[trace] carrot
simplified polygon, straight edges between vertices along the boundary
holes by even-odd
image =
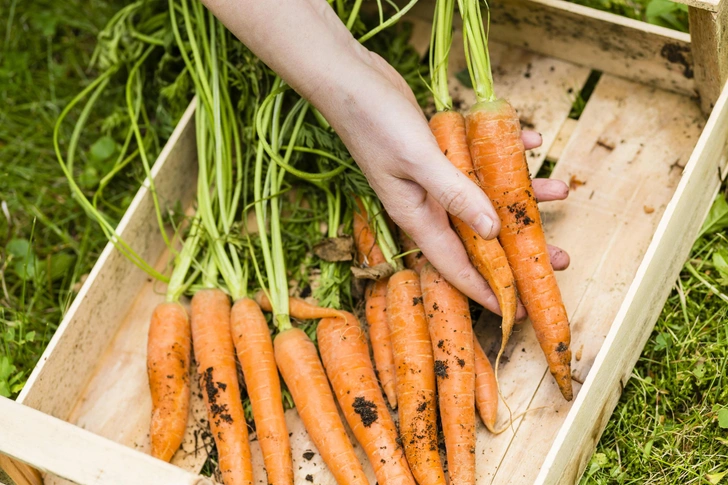
[[[286,424],[282,400],[280,381],[274,355],[273,346],[267,322],[260,308],[253,299],[243,298],[236,301],[231,310],[231,332],[244,377],[252,408],[258,438],[260,443],[267,475],[267,483],[273,485],[293,485],[293,466],[288,431]]]
[[[428,261],[422,252],[418,250],[418,246],[403,230],[398,229],[399,238],[403,253],[409,253],[404,255],[405,266],[419,274]]]
[[[415,478],[420,485],[445,485],[444,474],[438,451],[437,437],[434,360],[427,322],[422,302],[422,295],[418,276],[412,269],[396,272],[389,280],[387,291],[387,312],[396,369],[396,387],[399,407],[400,431],[407,459]]]
[[[355,316],[345,311],[345,317],[321,319],[317,328],[317,338],[322,361],[341,408],[354,434],[366,453],[373,468],[378,483],[393,485],[415,485],[414,479],[407,463],[401,446],[397,443],[398,437],[397,429],[388,411],[377,381],[369,354],[369,348],[363,331]]]
[[[204,289],[197,292],[192,299],[191,312],[191,322],[193,342],[200,380],[207,407],[210,428],[216,444],[219,458],[219,466],[225,485],[253,484],[253,474],[247,427],[240,395],[234,349],[230,328],[230,302],[228,296],[219,289]]]
[[[466,118],[466,131],[475,169],[485,192],[491,200],[503,224],[499,238],[515,276],[520,297],[531,319],[534,329],[551,371],[564,398],[570,401],[573,397],[570,364],[571,359],[569,322],[558,285],[551,265],[536,199],[534,195],[525,155],[518,115],[511,105],[503,100],[482,102],[472,108]]]
[[[458,218],[451,215],[450,218],[454,228],[460,237],[473,264],[481,275],[485,278],[498,300],[502,316],[502,344],[499,357],[505,348],[513,328],[517,309],[517,299],[514,278],[503,248],[497,240],[484,240],[473,229]],[[467,142],[464,117],[455,111],[441,111],[433,116],[430,121],[430,127],[441,149],[454,166],[459,169],[472,180],[477,183]]]
[[[395,368],[390,336],[390,331],[387,319],[386,297],[388,278],[369,283],[365,297],[365,309],[366,319],[369,326],[369,333],[377,376],[389,403],[394,410],[397,406],[397,400],[395,384]]]
[[[277,364],[296,406],[298,412],[310,437],[339,485],[369,485],[340,417],[325,373],[314,344],[303,331],[297,328],[290,328],[279,333],[274,340],[274,351]]]
[[[158,305],[154,310],[149,328],[147,348],[147,368],[152,400],[152,414],[150,430],[151,448],[152,456],[168,462],[182,443],[187,423],[190,400],[190,391],[189,374],[191,350],[190,324],[186,310],[178,302],[166,302]]]
[[[332,308],[320,307],[307,302],[300,298],[289,297],[289,315],[299,320],[307,320],[341,316],[342,313],[338,310]],[[273,310],[271,303],[265,292],[261,290],[255,296],[255,300],[263,311],[270,312]]]
[[[358,209],[353,211],[353,235],[357,252],[358,263],[362,266],[372,267],[386,262],[385,256],[377,243],[376,234],[372,230],[368,222],[366,209],[360,199],[356,198]]]
[[[475,372],[476,376],[475,383],[476,387],[475,394],[475,404],[481,418],[487,429],[493,433],[498,433],[495,428],[497,413],[499,391],[492,366],[477,338],[474,335],[475,365]]]
[[[447,455],[449,482],[455,484],[475,484],[475,380],[472,321],[467,297],[447,282],[431,264],[426,264],[420,275],[420,281],[435,361],[435,370],[439,400],[439,405]]]

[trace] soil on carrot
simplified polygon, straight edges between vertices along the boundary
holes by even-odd
[[[379,418],[376,404],[374,402],[367,400],[364,397],[358,396],[354,398],[353,406],[355,413],[359,415],[363,425],[366,427],[370,427]]]

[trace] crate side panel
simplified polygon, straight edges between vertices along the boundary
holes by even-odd
[[[605,337],[652,237],[660,217],[678,184],[682,170],[699,135],[702,117],[697,106],[686,97],[604,75],[597,86],[552,175],[572,185],[568,200],[543,205],[542,212],[549,242],[563,248],[570,254],[572,263],[569,269],[557,275],[572,326],[573,376],[582,383]],[[495,437],[487,435],[487,476],[495,478],[493,483],[531,483],[570,407],[563,399],[550,375],[530,324],[524,324],[515,332],[509,345],[508,361],[500,368],[501,382],[505,394],[516,415],[528,406],[529,412],[518,422],[515,438],[510,431]],[[500,420],[504,426],[509,419],[504,408]],[[578,395],[580,385],[575,381],[575,390]]]
[[[647,340],[698,233],[719,188],[728,162],[728,88],[719,100],[687,165],[683,177],[662,218],[639,269],[587,378],[581,395],[577,398],[546,459],[536,482],[540,484],[575,483],[584,470],[638,358]]]

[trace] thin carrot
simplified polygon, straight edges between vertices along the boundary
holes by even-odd
[[[435,364],[439,405],[447,455],[449,481],[453,484],[475,484],[475,380],[472,321],[467,297],[447,282],[430,263],[421,270],[420,278],[424,307],[428,322]]]
[[[330,386],[315,347],[304,331],[297,328],[290,328],[279,333],[274,340],[274,351],[277,365],[292,396],[298,412],[310,437],[339,485],[369,485],[339,415]]]
[[[497,240],[486,240],[480,237],[473,229],[458,218],[451,215],[450,218],[454,228],[460,237],[473,264],[479,272],[486,280],[498,299],[502,317],[502,341],[501,354],[506,345],[514,326],[517,307],[516,288],[513,275],[503,248]],[[473,166],[467,143],[465,128],[465,120],[461,114],[453,111],[443,111],[434,115],[430,121],[430,127],[441,149],[454,166],[458,168],[472,180],[478,183],[473,170]]]
[[[293,485],[293,468],[289,437],[283,407],[280,380],[275,360],[272,341],[267,322],[260,308],[253,299],[243,298],[236,301],[231,310],[231,332],[244,377],[247,391],[250,398],[258,439],[260,443],[267,475],[267,483],[273,485]]]
[[[422,302],[422,294],[418,275],[413,270],[404,270],[394,274],[389,280],[387,295],[387,311],[396,368],[396,385],[399,409],[400,431],[407,459],[415,478],[420,485],[445,485],[445,479],[437,444],[436,403],[434,360],[428,326]]]
[[[467,136],[476,171],[502,222],[502,227],[499,237],[515,276],[520,297],[530,317],[535,331],[552,373],[565,399],[570,401],[573,397],[570,366],[571,359],[569,322],[558,285],[551,265],[536,199],[534,195],[522,142],[519,118],[512,106],[502,99],[476,105],[466,117]]]
[[[419,274],[428,261],[424,254],[419,250],[417,244],[402,230],[398,229],[400,243],[404,254],[405,266]]]
[[[365,266],[372,267],[386,262],[385,256],[377,243],[376,234],[372,230],[368,222],[366,209],[360,199],[356,198],[358,209],[353,211],[353,234],[355,243],[357,250],[357,257],[360,265]]]
[[[341,316],[341,312],[335,309],[317,306],[307,302],[301,298],[289,297],[289,315],[294,318],[300,320],[307,320]],[[255,296],[255,300],[263,311],[270,312],[273,310],[271,303],[265,292],[261,290]]]
[[[149,329],[147,349],[147,368],[151,392],[153,409],[150,430],[152,456],[168,462],[182,443],[187,423],[190,399],[190,388],[189,375],[191,352],[190,324],[186,310],[178,302],[166,302],[158,305],[154,310]]]
[[[365,313],[367,322],[369,326],[369,333],[377,376],[389,403],[394,410],[397,406],[397,399],[395,381],[395,367],[387,315],[386,298],[388,278],[369,283],[365,297]]]
[[[469,71],[478,103],[472,107],[466,117],[466,135],[475,171],[483,189],[492,202],[502,222],[499,238],[514,274],[519,295],[529,315],[552,374],[565,400],[572,400],[570,333],[568,318],[550,261],[540,216],[527,165],[518,114],[508,102],[495,96],[487,44],[488,38],[485,29],[479,0],[462,0],[463,27],[466,32]]]
[[[192,299],[191,312],[191,322],[193,342],[200,380],[207,407],[210,428],[216,444],[219,458],[219,466],[225,485],[253,485],[253,474],[247,427],[240,395],[234,349],[230,328],[230,302],[228,296],[219,289],[204,289],[197,292]]]
[[[322,361],[341,408],[355,436],[365,451],[374,470],[378,483],[393,485],[415,485],[414,479],[408,465],[401,446],[397,443],[398,437],[397,429],[388,411],[377,381],[369,354],[369,348],[363,331],[355,316],[345,311],[345,317],[321,319],[317,328],[317,338]]]
[[[499,391],[493,368],[476,336],[474,336],[475,366],[476,380],[475,401],[476,407],[481,418],[487,429],[493,433],[498,433],[495,428],[497,413]]]

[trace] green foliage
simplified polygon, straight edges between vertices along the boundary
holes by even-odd
[[[601,10],[608,11],[620,15],[685,32],[689,31],[688,30],[687,6],[673,2],[669,0],[567,0],[572,2]]]

